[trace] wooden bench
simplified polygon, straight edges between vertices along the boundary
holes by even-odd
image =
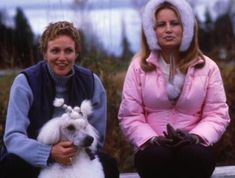
[[[216,167],[211,178],[235,178],[235,166],[218,166],[220,167]],[[122,173],[120,176],[120,178],[140,178],[138,174],[136,173]]]

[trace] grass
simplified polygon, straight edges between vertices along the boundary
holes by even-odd
[[[11,84],[16,74],[13,72],[14,73],[3,76],[0,76],[0,89],[1,87],[0,94],[0,135],[2,134],[3,130],[2,123],[4,123],[7,109],[7,105],[9,94]]]

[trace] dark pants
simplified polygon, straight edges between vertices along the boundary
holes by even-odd
[[[119,172],[116,160],[114,158],[107,154],[103,152],[98,152],[98,155],[101,162],[103,166],[104,170],[105,178],[119,178]]]
[[[40,170],[39,168],[36,168],[32,166],[17,156],[13,154],[8,154],[0,163],[0,178],[15,178],[19,177],[28,178],[37,178]],[[104,170],[105,178],[119,178],[119,171],[117,165],[116,160],[107,154],[102,152],[99,152],[98,154],[103,166]]]
[[[135,155],[135,165],[138,172],[141,178],[177,178],[210,178],[215,168],[215,160],[213,151],[212,147],[207,147],[197,144],[192,145],[186,145],[176,149],[170,149],[165,147],[159,146],[154,145],[149,147],[142,151],[138,151]]]

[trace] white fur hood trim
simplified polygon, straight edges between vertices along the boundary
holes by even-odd
[[[161,49],[158,43],[154,29],[154,14],[159,5],[163,3],[164,2],[168,2],[177,8],[181,17],[181,19],[183,26],[183,35],[181,44],[180,49],[180,51],[186,51],[189,47],[191,43],[193,37],[194,31],[195,19],[193,11],[191,7],[187,1],[185,0],[150,0],[146,5],[143,12],[142,16],[142,20],[143,28],[149,47],[152,50],[157,50]]]

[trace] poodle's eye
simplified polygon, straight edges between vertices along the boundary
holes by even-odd
[[[70,125],[66,127],[68,128],[67,129],[70,131],[74,131],[75,129],[74,125]]]
[[[83,114],[80,110],[79,114],[82,116],[83,116]]]

